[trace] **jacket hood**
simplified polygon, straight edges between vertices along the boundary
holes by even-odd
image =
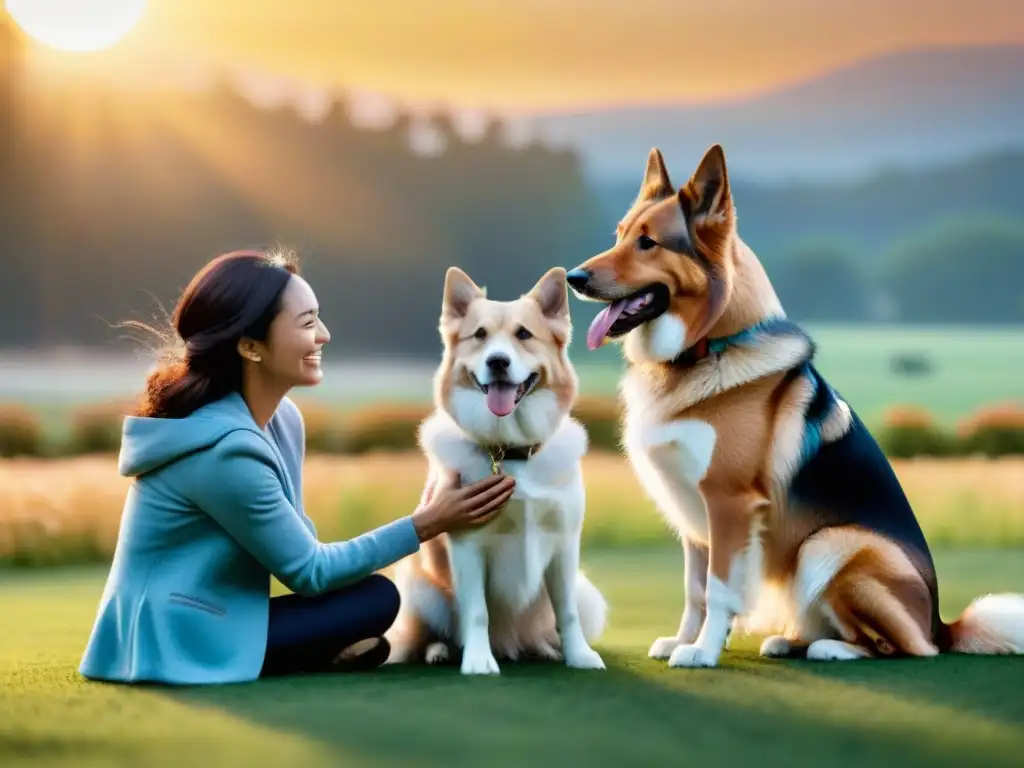
[[[242,429],[260,432],[241,396],[236,393],[198,409],[187,417],[179,419],[128,416],[124,419],[118,465],[118,471],[123,477],[134,477],[152,471],[194,452],[210,448],[229,433]]]

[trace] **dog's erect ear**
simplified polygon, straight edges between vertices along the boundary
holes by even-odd
[[[565,268],[556,267],[549,270],[538,282],[528,294],[538,303],[544,315],[549,318],[559,318],[569,315],[568,291]]]
[[[660,149],[652,148],[649,154],[642,184],[637,200],[645,200],[664,199],[673,195],[674,189],[668,174]]]
[[[687,185],[692,201],[691,214],[693,218],[703,217],[707,223],[724,222],[730,218],[733,212],[733,206],[726,165],[724,150],[720,144],[714,144],[706,152],[693,176]]]
[[[474,282],[467,274],[457,267],[451,267],[446,271],[442,307],[442,320],[453,319],[460,319],[465,317],[472,302],[477,299],[485,297],[485,291],[478,286]]]

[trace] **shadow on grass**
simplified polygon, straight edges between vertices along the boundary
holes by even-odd
[[[951,654],[932,659],[906,659],[878,660],[867,663],[827,663],[799,662],[796,668],[823,679],[888,694],[894,697],[909,698],[969,712],[975,715],[1021,728],[1024,724],[1024,657],[988,657]]]
[[[602,650],[609,669],[605,673],[574,671],[555,664],[505,664],[498,678],[463,678],[456,668],[388,667],[372,673],[268,680],[236,686],[163,690],[161,694],[186,705],[215,708],[258,725],[299,734],[338,752],[338,758],[388,765],[552,765],[579,762],[588,766],[671,765],[753,762],[759,765],[799,766],[928,765],[959,765],[974,759],[989,765],[1013,765],[1024,745],[1021,729],[955,708],[957,697],[928,698],[957,679],[956,668],[941,670],[931,686],[919,687],[906,676],[904,683],[877,686],[836,673],[808,672],[807,663],[765,661],[748,654],[731,654],[719,670],[670,670],[661,663]]]

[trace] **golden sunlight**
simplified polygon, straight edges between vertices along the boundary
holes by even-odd
[[[148,0],[6,0],[8,13],[26,33],[40,42],[57,49],[68,51],[94,51],[110,47],[127,35],[138,24],[145,12]]]

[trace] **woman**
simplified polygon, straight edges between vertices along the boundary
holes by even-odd
[[[214,259],[192,279],[175,310],[172,320],[185,352],[167,360],[149,375],[139,412],[125,419],[118,471],[135,480],[128,492],[112,567],[79,672],[90,679],[191,684],[249,681],[267,675],[372,667],[385,662],[390,648],[382,636],[397,616],[399,596],[391,581],[373,572],[397,561],[442,532],[483,524],[499,512],[513,492],[513,478],[494,476],[461,489],[453,476],[426,492],[420,506],[409,515],[345,542],[321,543],[302,507],[303,421],[297,407],[285,396],[293,387],[317,385],[322,379],[321,349],[331,338],[319,315],[316,296],[292,263],[257,252],[234,252]],[[270,598],[270,574],[278,578],[293,594]]]

